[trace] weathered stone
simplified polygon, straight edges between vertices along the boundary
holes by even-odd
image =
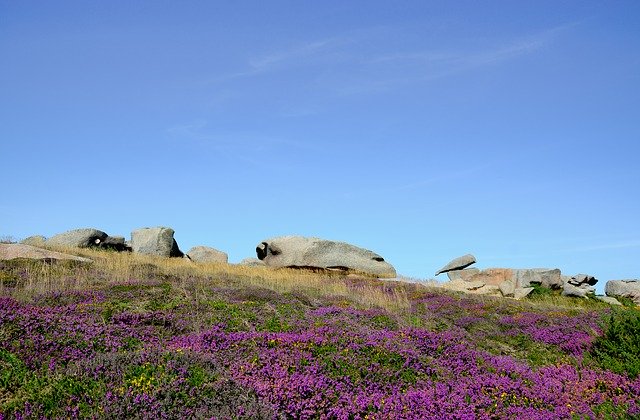
[[[31,236],[26,238],[19,242],[21,244],[33,246],[37,246],[36,247],[45,245],[46,238],[44,236],[38,235],[34,235],[36,236]]]
[[[451,280],[447,282],[441,283],[439,286],[448,290],[467,292],[468,291],[477,290],[485,286],[485,283],[481,281],[466,281],[459,279],[457,280]]]
[[[260,260],[256,258],[245,258],[238,263],[238,265],[253,266],[266,266],[265,262]]]
[[[435,273],[436,276],[442,273],[448,272],[454,270],[461,270],[475,263],[477,259],[473,255],[469,254],[456,258],[443,267]]]
[[[256,246],[256,252],[259,259],[265,262],[267,266],[278,267],[312,268],[349,270],[386,278],[396,278],[396,270],[379,255],[371,251],[343,242],[324,240],[319,238],[295,236],[285,236],[265,240]]]
[[[598,281],[596,278],[587,274],[578,274],[571,277],[567,280],[567,282],[573,285],[578,286],[585,284],[587,284],[591,286],[594,286]]]
[[[469,268],[465,269],[449,271],[448,270],[447,275],[450,280],[457,280],[472,281],[474,276],[480,273],[480,270],[476,268]]]
[[[131,232],[131,245],[133,252],[149,255],[153,255],[165,257],[183,257],[184,255],[179,249],[178,245],[173,236],[174,230],[167,227],[156,227],[152,228],[143,228],[135,230]]]
[[[48,250],[24,244],[0,244],[0,260],[8,260],[20,258],[43,260],[71,260],[85,262],[91,262],[92,260],[85,258],[63,253]]]
[[[491,268],[480,271],[477,275],[473,276],[473,280],[478,280],[482,281],[486,284],[497,286],[506,281],[513,280],[514,278],[514,270],[510,269],[502,268]]]
[[[204,246],[195,246],[190,249],[187,253],[187,255],[192,261],[206,263],[214,262],[215,263],[228,263],[228,255],[223,252],[210,247]]]
[[[515,283],[514,283],[513,279],[509,279],[511,280],[502,281],[504,282],[500,283],[499,288],[503,296],[508,297],[513,297],[516,289]]]
[[[516,288],[514,292],[514,296],[513,297],[518,300],[522,299],[529,295],[534,289],[533,287],[527,287],[523,288]]]
[[[78,229],[72,230],[55,235],[45,241],[46,245],[62,246],[67,247],[91,247],[96,245],[96,239],[102,240],[106,239],[108,235],[104,232],[93,228],[86,228],[82,229]]]
[[[619,296],[627,298],[633,300],[636,305],[640,305],[640,280],[636,279],[629,279],[625,280],[610,280],[606,282],[605,288],[605,292],[607,296],[617,297]]]
[[[561,272],[559,269],[536,268],[534,269],[518,269],[514,270],[513,269],[516,283],[516,287],[523,288],[529,287],[533,284],[538,284],[544,287],[554,289],[558,289],[562,288],[564,283],[562,279]]]
[[[595,288],[591,286],[585,284],[580,286],[576,286],[568,282],[564,284],[563,289],[562,296],[574,297],[587,298],[589,294],[593,294],[595,292]]]
[[[615,305],[622,306],[622,305],[616,298],[608,296],[594,296],[598,299],[602,301],[611,305]]]

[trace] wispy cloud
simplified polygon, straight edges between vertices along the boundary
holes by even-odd
[[[200,119],[195,121],[175,125],[166,129],[168,136],[176,141],[185,142],[195,146],[204,152],[210,151],[224,156],[229,159],[240,161],[256,166],[273,168],[272,164],[277,161],[279,169],[286,169],[297,162],[294,157],[301,154],[306,155],[322,152],[315,146],[307,142],[249,132],[217,132],[210,128],[210,124],[205,120]]]
[[[209,79],[206,84],[220,84],[239,79],[247,79],[265,75],[277,75],[293,69],[300,69],[296,76],[306,89],[312,87],[315,93],[326,96],[338,96],[382,93],[408,86],[417,85],[490,66],[502,64],[539,52],[548,46],[564,32],[577,24],[569,23],[530,34],[499,40],[455,40],[443,49],[399,50],[395,42],[390,42],[378,31],[362,31],[303,42],[254,54],[246,59],[245,67],[235,72]]]
[[[286,63],[290,63],[306,59],[310,57],[327,51],[343,43],[345,41],[335,38],[309,42],[308,43],[294,46],[288,49],[272,52],[261,56],[255,57],[249,60],[249,64],[254,72],[264,72]]]
[[[378,93],[404,86],[427,82],[475,70],[483,67],[505,63],[537,52],[548,46],[560,33],[577,24],[571,23],[544,30],[535,34],[471,49],[462,47],[458,48],[451,47],[446,50],[428,50],[397,52],[375,56],[365,62],[373,74],[390,74],[385,69],[394,68],[393,74],[401,74],[402,76],[367,78],[363,78],[356,83],[339,89],[339,94],[349,95],[363,93]]]

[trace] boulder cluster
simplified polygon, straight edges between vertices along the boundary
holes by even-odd
[[[466,254],[451,261],[435,273],[436,276],[446,273],[450,281],[440,284],[447,289],[476,294],[493,295],[521,299],[527,296],[534,290],[536,285],[549,289],[562,290],[562,296],[586,298],[595,293],[595,285],[598,281],[595,277],[587,274],[577,274],[572,276],[562,275],[561,270],[556,268],[528,268],[522,269],[500,268],[490,268],[482,270],[468,267],[476,263],[476,258],[470,254]],[[640,304],[640,280],[612,280],[607,282],[605,290],[607,296],[594,296],[610,304],[620,304],[614,297],[621,296],[629,298]]]
[[[263,266],[278,268],[303,268],[361,273],[382,278],[395,278],[396,274],[395,268],[376,253],[347,243],[299,236],[284,236],[261,241],[256,248],[257,258],[245,258],[238,265]],[[42,236],[32,236],[21,241],[21,245],[37,247],[48,246],[88,248],[92,247],[164,257],[183,257],[195,262],[206,263],[228,263],[228,257],[226,253],[207,246],[195,246],[185,253],[181,251],[174,237],[174,230],[167,227],[149,227],[133,230],[129,242],[123,236],[111,236],[101,230],[90,228],[73,230],[55,235],[48,239]],[[58,259],[62,258],[58,252]]]
[[[163,257],[183,257],[198,262],[228,262],[227,253],[205,246],[197,246],[190,249],[186,254],[181,251],[174,237],[174,230],[168,227],[146,227],[131,231],[131,238],[128,242],[123,236],[111,236],[103,231],[92,228],[75,229],[55,235],[47,239],[42,236],[30,236],[19,243],[36,247],[47,246],[108,249],[120,252],[133,252],[146,255],[153,255]]]
[[[78,257],[49,250],[42,247],[91,247],[165,257],[185,258],[198,263],[228,263],[228,254],[207,246],[195,246],[185,253],[181,251],[175,239],[173,229],[161,226],[140,228],[131,232],[130,241],[121,236],[111,236],[103,231],[92,228],[77,229],[61,233],[48,238],[41,236],[32,236],[25,239],[19,244],[3,244],[0,248],[0,259],[25,258],[50,259],[82,259]],[[436,276],[446,273],[449,280],[439,285],[447,289],[469,293],[490,295],[521,299],[527,296],[538,286],[558,290],[565,296],[584,298],[594,295],[597,279],[589,274],[563,275],[558,268],[489,268],[481,270],[471,266],[477,262],[475,256],[468,254],[454,259],[436,272]],[[282,236],[263,240],[255,248],[257,258],[244,258],[239,265],[281,268],[299,268],[360,273],[381,278],[396,278],[396,269],[381,256],[371,251],[348,243],[303,236]],[[627,280],[611,280],[606,283],[605,296],[594,296],[611,304],[620,304],[616,297],[628,298],[640,306],[640,279]]]

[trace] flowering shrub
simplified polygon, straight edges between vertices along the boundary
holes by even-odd
[[[98,289],[44,293],[24,301],[0,296],[0,418],[83,417],[110,418],[283,418],[318,419],[567,418],[617,418],[640,416],[640,379],[612,371],[589,355],[605,336],[599,321],[612,322],[605,311],[540,308],[528,304],[411,290],[411,308],[394,313],[380,308],[359,307],[346,300],[285,294],[259,288],[210,287],[178,285],[170,280],[154,278],[111,284]],[[356,291],[363,282],[349,280]],[[382,282],[378,287],[392,290]]]

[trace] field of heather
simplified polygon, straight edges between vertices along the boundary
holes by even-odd
[[[436,419],[510,418],[515,419],[640,418],[640,329],[640,314],[636,307],[612,308],[595,300],[573,301],[540,290],[525,301],[452,294],[421,285],[348,276],[220,265],[197,265],[187,262],[95,251],[83,251],[94,263],[49,263],[20,260],[0,261],[0,418],[155,418]]]

